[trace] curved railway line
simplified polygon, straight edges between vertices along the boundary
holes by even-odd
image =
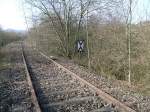
[[[77,75],[56,62],[42,53],[40,52],[41,53],[34,51],[31,52],[29,48],[25,48],[26,50],[23,48],[23,53],[22,53],[27,74],[27,77],[32,96],[32,100],[37,112],[137,112],[114,98],[96,87],[85,80],[81,78]]]

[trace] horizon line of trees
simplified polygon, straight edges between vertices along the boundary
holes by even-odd
[[[14,31],[8,30],[3,30],[1,27],[0,29],[0,48],[12,42],[21,40],[24,36],[25,38],[25,35],[18,33]]]

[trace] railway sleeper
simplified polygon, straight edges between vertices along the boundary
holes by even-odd
[[[38,81],[40,82],[38,83],[42,83],[40,84],[44,83],[48,85],[54,84],[53,85],[60,83],[60,84],[65,83],[69,83],[76,82],[72,79],[68,80],[64,79],[65,80],[61,79],[63,80],[45,80],[42,79]]]
[[[54,81],[69,80],[72,80],[72,77],[68,76],[64,77],[66,78],[62,77],[56,78],[51,78],[51,76],[50,75],[46,77],[47,76],[42,76],[38,74],[40,73],[33,72],[36,74],[36,78],[39,80],[41,80],[41,76],[43,81],[44,80],[51,82]]]
[[[70,86],[66,85],[62,86],[61,85],[59,86],[51,87],[51,88],[47,86],[48,87],[42,86],[44,87],[36,87],[36,91],[42,91],[40,90],[46,91],[44,90],[51,92],[61,91],[66,90],[66,91],[72,89],[82,88],[77,85],[68,85]]]
[[[64,82],[68,82],[74,80],[71,78],[61,78],[55,79],[51,79],[47,77],[47,79],[43,79],[39,78],[39,82],[44,83],[42,82],[53,83],[58,83],[61,82],[59,83]],[[49,75],[49,77],[50,77],[50,76]]]
[[[44,83],[40,83],[41,88],[46,88],[44,87],[48,88],[46,87],[50,88],[54,88],[62,86],[70,86],[74,85],[78,86],[80,84],[78,83],[71,82],[63,83],[59,83],[55,84],[57,83],[53,84],[53,82],[50,83],[52,84]]]
[[[80,98],[88,96],[94,96],[94,93],[92,93],[88,91],[89,92],[85,91],[80,91],[82,90],[78,91],[73,91],[66,94],[62,93],[64,94],[52,94],[48,96],[44,95],[40,97],[39,96],[39,100],[43,102],[43,103],[47,102],[45,103],[52,102],[58,102],[71,99],[74,98]]]
[[[92,98],[90,95],[89,97],[75,98],[65,101],[56,103],[48,104],[46,104],[42,107],[45,109],[49,110],[49,112],[56,112],[54,111],[59,112],[86,112],[100,110],[99,112],[117,112],[115,108],[113,107],[109,107],[104,105],[107,104],[100,99],[100,98],[92,96]],[[108,108],[112,111],[106,111],[104,110],[108,110]]]

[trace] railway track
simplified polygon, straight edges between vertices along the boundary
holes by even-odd
[[[136,111],[128,107],[109,95],[105,93],[88,82],[84,80],[78,76],[74,73],[65,68],[61,65],[57,63],[42,53],[39,53],[30,49],[30,48],[26,47],[25,50],[23,48],[23,53],[24,61],[26,68],[27,73],[28,71],[28,80],[31,90],[33,102],[37,110],[35,111],[40,112],[134,112]]]

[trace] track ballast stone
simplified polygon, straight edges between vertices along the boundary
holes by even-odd
[[[21,43],[19,42],[15,43],[12,43],[1,49],[1,54],[2,52],[5,56],[5,61],[3,62],[7,63],[7,66],[4,68],[0,69],[0,112],[36,112],[34,111],[34,107],[32,104],[31,95],[30,97],[30,92],[26,78],[26,74],[24,65],[22,55]]]
[[[86,80],[97,87],[101,89],[115,98],[124,103],[130,107],[138,112],[150,112],[150,96],[144,96],[139,93],[138,93],[132,88],[127,85],[126,85],[120,81],[117,81],[113,79],[109,79],[103,76],[95,74],[96,73],[89,73],[89,71],[83,67],[76,64],[72,61],[69,61],[63,58],[60,58],[56,60],[56,61],[71,71],[75,73],[82,78]]]
[[[43,112],[93,112],[99,112],[103,111],[114,112],[118,112],[114,105],[114,107],[108,104],[99,97],[98,98],[97,94],[88,87],[86,85],[82,84],[77,80],[72,78],[71,74],[67,74],[67,73],[60,69],[51,62],[47,60],[36,51],[35,51],[28,47],[25,47],[25,55],[27,60],[28,66],[33,83],[37,96],[40,105]]]

